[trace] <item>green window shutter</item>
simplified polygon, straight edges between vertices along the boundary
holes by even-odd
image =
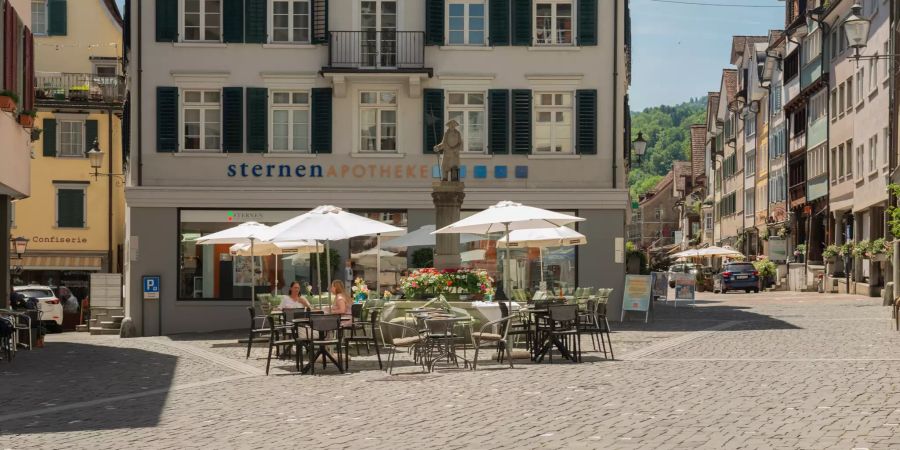
[[[245,10],[245,31],[244,42],[249,43],[256,43],[263,44],[267,42],[267,0],[245,0],[244,4]]]
[[[98,120],[86,120],[84,124],[84,146],[85,156],[87,156],[86,153],[92,148],[94,141],[98,139]]]
[[[443,45],[444,41],[444,0],[425,0],[425,45]]]
[[[57,157],[57,121],[54,119],[43,119],[43,131],[42,135],[43,141],[43,156],[48,157]]]
[[[312,16],[312,25],[311,44],[327,44],[329,41],[328,18],[328,0],[312,0],[312,6],[311,10]]]
[[[512,119],[511,127],[512,145],[512,152],[515,154],[530,154],[532,147],[532,94],[531,90],[525,89],[512,89],[511,115]]]
[[[48,0],[47,5],[48,22],[47,25],[47,35],[62,36],[67,35],[67,0]]]
[[[504,89],[491,89],[488,93],[488,150],[493,154],[505,154],[509,153],[509,91]]]
[[[239,87],[226,87],[222,89],[222,148],[225,153],[243,153],[243,88]]]
[[[313,153],[332,153],[332,88],[313,88],[311,91],[311,110],[312,118],[311,122],[312,128],[311,138],[312,150]]]
[[[268,92],[266,88],[254,88],[248,87],[246,92],[247,100],[246,112],[247,116],[247,153],[264,153],[268,151]]]
[[[490,45],[495,46],[506,46],[510,44],[510,36],[509,32],[510,22],[510,0],[489,0],[489,37]]]
[[[222,6],[223,40],[226,43],[239,43],[243,42],[244,24],[243,25],[244,14],[244,10],[243,0],[224,0]]]
[[[594,46],[598,45],[597,33],[598,31],[598,4],[597,0],[578,0],[576,12],[577,16],[577,44],[580,46]]]
[[[430,154],[434,153],[433,147],[439,143],[443,137],[444,121],[444,91],[441,89],[423,89],[423,96],[424,106],[423,111],[424,115],[423,120],[423,128],[424,144],[423,153]]]
[[[85,224],[84,211],[84,190],[80,189],[63,189],[61,188],[57,190],[57,226],[61,228],[84,228]]]
[[[579,154],[597,154],[597,90],[577,90],[576,93],[576,152]]]
[[[531,46],[533,41],[532,36],[533,25],[532,22],[532,0],[512,0],[512,45],[519,46]]]
[[[161,86],[157,88],[157,152],[177,152],[179,147],[178,138],[178,88],[174,87],[163,87]]]
[[[176,42],[178,39],[178,0],[156,0],[156,42]]]

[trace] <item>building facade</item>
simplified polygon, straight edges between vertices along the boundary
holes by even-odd
[[[466,185],[464,216],[505,199],[577,214],[588,221],[578,229],[588,236],[589,245],[549,255],[552,277],[565,284],[612,287],[620,299],[625,265],[622,256],[628,200],[625,172],[625,111],[627,88],[627,1],[582,0],[444,1],[380,0],[243,1],[213,1],[153,0],[127,3],[130,28],[127,54],[132,154],[127,188],[126,309],[144,335],[245,327],[250,284],[260,277],[270,291],[274,280],[273,258],[261,259],[262,276],[242,272],[244,261],[230,257],[225,248],[195,246],[196,237],[248,220],[273,224],[322,204],[332,204],[416,229],[435,222],[431,191],[437,159],[431,148],[441,140],[444,124],[452,118],[460,124],[465,144],[459,176]],[[499,273],[496,248],[476,242],[463,249],[467,265]],[[376,245],[373,237],[335,244],[341,257],[359,267],[369,263],[354,256]],[[516,284],[531,286],[537,255],[523,250],[509,263],[522,274]],[[147,275],[162,276],[161,305],[150,305],[141,298],[141,278]],[[308,262],[300,258],[280,267],[278,280],[309,281]]]
[[[13,204],[31,195],[31,115],[33,108],[33,92],[34,49],[31,29],[31,13],[30,2],[26,0],[0,0],[0,83],[0,158],[0,242],[0,290],[3,294],[0,307],[7,304],[7,294],[10,290],[10,269],[20,264],[17,254],[11,254],[11,239],[24,237],[11,227],[16,222]]]
[[[21,266],[23,270],[15,276],[17,283],[68,287],[80,300],[89,294],[90,272],[121,272],[121,250],[124,234],[124,179],[120,176],[91,176],[92,170],[87,154],[94,146],[105,155],[99,173],[122,174],[121,124],[124,89],[121,62],[123,20],[114,1],[87,0],[67,8],[65,0],[41,1],[31,1],[32,25],[35,38],[35,90],[37,114],[36,126],[41,130],[34,144],[32,196],[16,203],[14,231],[31,239]]]

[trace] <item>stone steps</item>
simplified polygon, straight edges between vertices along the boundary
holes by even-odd
[[[112,329],[95,327],[91,327],[89,331],[91,335],[119,335],[120,331],[119,329]]]

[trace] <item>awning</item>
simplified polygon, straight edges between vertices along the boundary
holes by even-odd
[[[22,268],[26,270],[71,270],[102,271],[103,261],[101,256],[56,255],[25,255],[21,262],[13,260],[13,264],[19,263]]]

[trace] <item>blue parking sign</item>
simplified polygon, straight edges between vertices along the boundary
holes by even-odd
[[[143,276],[143,296],[144,300],[154,300],[160,298],[160,276]]]

